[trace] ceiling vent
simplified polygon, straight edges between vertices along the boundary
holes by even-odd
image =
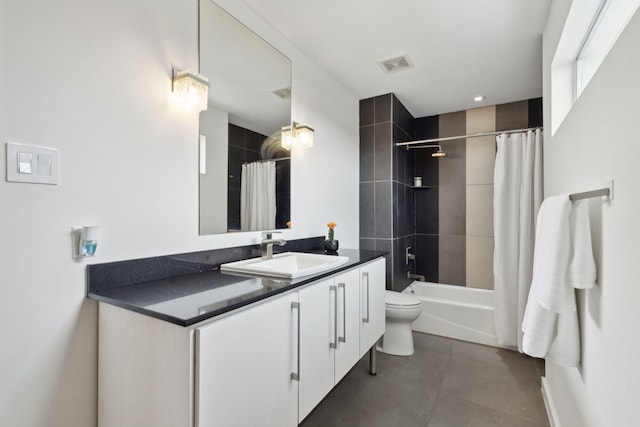
[[[386,73],[392,73],[412,68],[413,64],[408,55],[403,55],[401,56],[381,61],[378,62],[378,63]]]

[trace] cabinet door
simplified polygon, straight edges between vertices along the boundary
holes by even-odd
[[[335,317],[335,304],[337,300],[337,289],[334,285],[333,279],[328,279],[302,289],[298,293],[299,297],[301,321],[300,350],[299,414],[300,423],[334,386],[334,350],[332,345],[337,341]]]
[[[298,368],[298,342],[299,314],[296,293],[292,293],[218,320],[196,330],[196,408],[196,427],[263,426],[298,426],[297,411],[298,382],[291,378]]]
[[[385,324],[385,283],[386,279],[385,270],[385,263],[384,259],[379,259],[360,268],[360,299],[361,303],[360,308],[361,313],[360,324],[360,356],[362,357],[377,341],[384,334]]]
[[[338,324],[338,339],[337,348],[335,352],[335,383],[338,383],[351,368],[356,364],[359,359],[359,330],[360,326],[359,275],[359,270],[352,270],[335,278],[334,282],[337,287],[338,295],[338,310],[337,314]]]

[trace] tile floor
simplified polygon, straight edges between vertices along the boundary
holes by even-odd
[[[300,426],[307,427],[414,427],[514,427],[549,426],[540,390],[540,378],[544,373],[544,361],[527,357],[516,352],[414,332],[415,355],[407,357],[390,356],[378,352],[377,369],[378,373],[375,377],[368,374],[368,355],[361,360],[307,418]]]

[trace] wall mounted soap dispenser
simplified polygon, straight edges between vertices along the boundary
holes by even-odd
[[[99,230],[99,226],[84,226],[80,227],[72,227],[72,254],[73,258],[80,258],[94,256],[96,252],[99,238],[98,236]]]

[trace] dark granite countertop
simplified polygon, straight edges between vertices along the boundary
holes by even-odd
[[[349,262],[329,271],[294,279],[281,279],[237,274],[219,271],[219,265],[230,260],[213,257],[208,263],[202,261],[202,253],[186,254],[104,264],[88,265],[88,298],[107,303],[167,321],[182,326],[188,326],[272,296],[355,267],[385,255],[385,252],[342,249],[338,253],[349,258]],[[254,247],[225,249],[226,256],[222,258],[229,258],[229,252],[236,253],[237,259],[249,258],[255,251]],[[320,253],[319,248],[315,247],[304,251]],[[241,250],[246,248],[250,248],[249,253]],[[211,259],[211,250],[206,258]]]

